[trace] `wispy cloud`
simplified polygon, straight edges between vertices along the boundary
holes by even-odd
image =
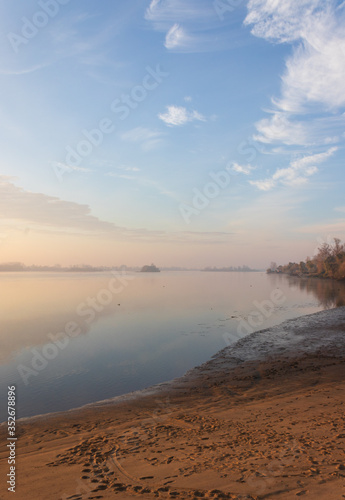
[[[256,124],[258,134],[254,134],[254,139],[259,142],[269,144],[275,144],[300,147],[303,146],[315,146],[333,144],[337,144],[343,140],[342,132],[345,126],[345,114],[331,115],[320,118],[312,118],[309,114],[294,116],[288,113],[282,112],[274,112],[271,118],[267,118],[263,119]]]
[[[185,31],[180,25],[176,23],[170,29],[166,35],[165,42],[164,44],[167,49],[171,49],[185,46],[188,42],[188,37]]]
[[[110,177],[119,178],[127,180],[138,184],[146,188],[153,189],[162,195],[174,200],[176,203],[181,203],[180,196],[168,189],[159,181],[152,179],[145,178],[141,175],[131,174],[125,174],[114,172],[109,172],[105,174]]]
[[[270,190],[278,184],[281,183],[288,186],[299,186],[306,183],[309,177],[315,174],[318,170],[317,165],[324,162],[336,152],[338,148],[332,147],[326,152],[305,156],[290,163],[289,167],[277,169],[271,178],[269,178],[262,180],[250,181],[250,184],[256,186],[259,190],[266,191]]]
[[[252,26],[252,34],[275,43],[292,43],[294,48],[291,56],[287,59],[285,72],[282,77],[281,97],[272,99],[273,108],[271,117],[260,121],[257,125],[258,133],[255,139],[267,143],[279,142],[286,144],[308,145],[318,142],[316,136],[324,129],[332,125],[333,133],[326,135],[321,142],[327,143],[339,141],[339,126],[337,133],[334,115],[341,116],[341,109],[345,104],[344,82],[345,78],[345,33],[343,28],[345,19],[344,8],[335,8],[335,2],[326,2],[322,0],[287,0],[280,2],[269,0],[250,0],[245,24]]]
[[[206,121],[205,117],[197,111],[193,110],[189,112],[185,107],[179,106],[170,105],[166,107],[168,112],[159,114],[158,117],[163,121],[169,126],[179,126],[184,125],[189,122],[196,121]]]
[[[275,112],[272,117],[263,119],[256,124],[256,126],[258,133],[254,135],[254,140],[268,144],[276,142],[288,145],[310,145],[310,140],[308,130],[305,124],[300,122],[294,122],[290,120],[289,116],[281,112]]]
[[[82,232],[105,232],[114,231],[118,229],[114,224],[103,221],[92,215],[89,206],[67,201],[40,193],[30,192],[23,189],[10,182],[6,177],[0,176],[0,211],[3,220],[24,222],[31,227],[40,227],[44,226],[48,228],[73,229]]]
[[[297,170],[302,168],[309,168],[310,165],[318,164],[322,163],[336,152],[339,149],[336,147],[332,147],[327,151],[325,152],[303,157],[294,161],[291,163],[291,167]]]
[[[305,23],[309,24],[310,17],[315,15],[320,7],[322,7],[322,2],[315,0],[287,0],[283,2],[279,2],[274,0],[249,0],[248,5],[248,14],[244,23],[253,26],[252,33],[256,36],[280,43],[287,42],[292,42],[299,39],[301,34],[302,28]],[[326,2],[323,6],[326,7]]]
[[[339,237],[343,238],[345,234],[345,218],[341,218],[337,219],[331,221],[319,224],[313,224],[306,226],[300,227],[297,231],[306,234],[314,234],[318,236],[321,235],[332,235],[332,237]]]
[[[184,0],[152,0],[145,14],[145,19],[146,19],[155,23],[157,27],[165,28],[167,24],[179,19],[184,21],[197,22],[206,21],[213,17],[215,18],[215,13],[212,6],[207,2],[191,0],[188,1]]]
[[[255,240],[255,252],[264,252],[268,245],[271,252],[275,253],[275,248],[279,247],[279,255],[286,251],[286,258],[291,258],[291,251],[296,244],[296,240],[291,238],[291,236],[303,222],[303,212],[301,209],[307,200],[305,193],[297,192],[293,197],[289,191],[274,191],[259,193],[254,198],[231,213],[226,226],[227,230],[235,232],[237,236],[234,240],[234,245],[238,245],[244,250],[246,244],[252,245]]]
[[[161,182],[154,180],[141,178],[139,181],[143,186],[147,187],[152,188],[159,192],[159,194],[166,196],[176,202],[180,202],[180,196],[178,195],[161,184]]]
[[[37,64],[27,68],[15,69],[0,69],[0,74],[6,76],[19,76],[27,74],[33,73],[49,66],[49,64]]]
[[[231,169],[236,172],[239,173],[243,173],[241,174],[249,175],[254,169],[255,171],[255,167],[251,166],[250,164],[244,165],[239,165],[238,163],[234,162],[232,165]]]
[[[129,172],[139,172],[141,169],[137,167],[134,167],[123,165],[117,167],[118,169],[123,170]]]
[[[131,229],[115,225],[114,223],[102,220],[92,215],[90,206],[67,201],[40,193],[31,192],[23,189],[10,182],[12,178],[5,176],[0,176],[0,238],[2,238],[1,230],[5,229],[4,237],[12,231],[28,232],[32,231],[39,234],[74,234],[75,236],[96,235],[110,236],[119,239],[156,242],[162,241],[166,242],[189,243],[195,242],[202,243],[222,243],[228,238],[229,234],[215,231],[196,232],[153,230],[143,228]],[[154,188],[162,194],[176,199],[174,194],[160,185],[158,181],[143,179],[139,179],[143,185]]]
[[[239,32],[234,33],[234,30],[230,30],[219,33],[219,25],[220,21],[212,2],[208,0],[152,0],[145,13],[145,19],[150,22],[155,30],[165,33],[165,39],[164,44],[167,49],[171,51],[182,52],[200,52],[223,49],[229,46],[233,42],[233,38],[239,36]],[[227,23],[223,21],[223,26]]]
[[[249,181],[251,185],[256,186],[259,190],[264,191],[268,191],[272,189],[275,185],[277,183],[273,180],[275,179],[264,179],[266,180]]]
[[[114,172],[107,172],[105,175],[108,177],[120,178],[130,180],[134,180],[136,179],[133,175],[125,174]]]
[[[62,162],[52,161],[50,164],[52,168],[57,169],[57,171],[61,173],[64,172],[74,172],[72,171],[88,173],[86,172],[92,172],[93,170],[88,168],[76,166],[68,165],[67,164]]]
[[[123,163],[119,164],[116,162],[112,161],[108,159],[97,159],[97,168],[99,169],[100,167],[108,170],[108,174],[118,171],[134,172],[138,172],[142,169],[136,166],[135,166],[124,164]]]
[[[152,130],[144,127],[137,127],[121,134],[121,139],[128,142],[139,143],[144,151],[148,151],[153,149],[161,144],[163,135],[165,135],[161,132]]]

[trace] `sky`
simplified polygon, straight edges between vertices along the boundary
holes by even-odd
[[[0,161],[0,262],[19,261],[28,264],[144,265],[197,267],[247,265],[264,269],[272,262],[298,261],[314,255],[319,245],[336,237],[345,240],[344,157],[345,129],[345,2],[340,0],[125,0],[97,2],[93,0],[19,0],[14,3],[0,0]]]

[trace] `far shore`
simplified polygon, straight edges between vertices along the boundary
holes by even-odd
[[[16,500],[90,499],[171,498],[187,499],[200,498],[267,499],[287,500],[293,498],[338,500],[344,497],[345,457],[344,445],[345,357],[345,306],[287,321],[275,327],[257,332],[222,350],[206,363],[188,372],[184,377],[143,391],[96,403],[71,411],[23,419],[17,421],[16,464]],[[1,441],[1,473],[3,478],[9,473],[7,429],[3,423],[0,427]],[[12,498],[4,480],[0,484],[0,499]]]

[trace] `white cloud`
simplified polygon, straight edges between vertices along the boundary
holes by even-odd
[[[258,134],[254,134],[254,139],[259,142],[269,144],[273,143],[290,146],[308,146],[336,144],[342,140],[342,131],[345,126],[345,115],[343,114],[325,116],[321,118],[314,118],[311,120],[309,114],[304,116],[301,114],[294,116],[288,113],[277,111],[268,119],[266,118],[256,123]]]
[[[290,163],[289,167],[277,169],[271,178],[263,179],[265,180],[250,181],[250,184],[256,186],[259,190],[266,191],[270,190],[278,184],[281,183],[288,186],[296,187],[305,184],[310,176],[314,175],[319,170],[315,165],[322,163],[333,155],[337,151],[337,147],[331,147],[328,151],[303,157],[293,161]]]
[[[344,83],[345,79],[345,33],[344,28],[345,16],[344,9],[336,9],[335,3],[322,0],[250,0],[248,4],[248,13],[244,24],[252,26],[252,34],[270,41],[279,43],[288,42],[294,44],[293,53],[287,60],[285,72],[282,76],[281,96],[272,100],[274,108],[272,117],[260,121],[257,125],[258,133],[257,140],[267,143],[278,142],[286,144],[309,145],[316,141],[316,136],[321,135],[323,130],[332,125],[333,131],[321,140],[325,143],[339,140],[340,125],[336,128],[335,116],[345,105]],[[324,115],[322,119],[314,120],[309,116],[313,114]]]
[[[270,179],[265,179],[267,180],[249,181],[251,185],[255,186],[260,190],[264,191],[268,191],[273,188],[275,184],[274,180]]]
[[[249,164],[247,165],[240,165],[235,162],[232,165],[232,170],[238,173],[242,173],[246,175],[248,175],[256,168]]]
[[[145,17],[149,19],[150,18],[153,16],[154,16],[155,11],[160,1],[161,0],[152,0],[149,7],[148,7],[146,12]]]
[[[287,145],[304,145],[309,144],[308,132],[305,127],[305,124],[298,122],[294,122],[290,121],[288,116],[280,112],[277,112],[270,118],[263,119],[256,124],[256,128],[259,133],[254,135],[254,139],[259,142],[268,143],[276,142],[283,143]]]
[[[321,153],[315,154],[308,156],[303,157],[292,162],[291,165],[292,168],[297,169],[303,168],[309,166],[307,165],[319,164],[323,162],[334,154],[338,149],[337,147],[333,147],[328,150],[328,151]]]
[[[260,37],[280,43],[287,42],[291,42],[299,39],[303,27],[307,21],[316,13],[317,9],[322,3],[317,0],[286,0],[282,1],[274,0],[250,0],[248,3],[248,13],[244,23],[247,25],[253,25],[252,32],[255,36]]]
[[[201,121],[206,121],[205,117],[197,111],[193,110],[194,111],[188,111],[185,107],[179,106],[169,105],[171,106],[167,106],[167,112],[159,114],[158,117],[163,121],[169,126],[179,126],[184,125],[189,122],[196,121],[194,120]]]
[[[173,49],[179,47],[185,47],[188,42],[188,37],[185,31],[180,25],[176,23],[170,29],[166,35],[165,42],[164,44],[167,49]]]

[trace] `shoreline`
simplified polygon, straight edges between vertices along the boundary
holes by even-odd
[[[331,500],[342,498],[345,469],[343,406],[345,402],[345,306],[289,320],[274,327],[256,332],[221,350],[205,363],[187,372],[183,377],[145,389],[62,412],[18,419],[18,474],[17,499],[46,500],[48,491],[51,499],[118,498],[210,498],[256,499],[273,498],[283,500],[301,496]],[[1,441],[0,458],[6,459],[5,426],[0,424]],[[7,498],[9,494],[1,484],[0,499]],[[2,459],[1,474],[6,475],[7,463]]]
[[[214,372],[233,369],[240,364],[248,361],[255,362],[263,361],[268,355],[285,356],[290,355],[294,357],[315,351],[315,349],[325,347],[329,349],[333,347],[334,354],[342,352],[341,356],[345,356],[345,340],[337,338],[338,343],[334,344],[334,338],[332,334],[326,338],[322,338],[313,331],[322,328],[324,333],[327,329],[327,323],[331,315],[334,326],[345,324],[345,305],[287,320],[275,326],[253,332],[247,335],[233,344],[222,349],[216,353],[207,361],[189,370],[183,375],[174,379],[156,384],[143,389],[134,391],[110,398],[96,401],[77,407],[62,411],[45,413],[21,418],[16,421],[25,422],[52,417],[61,417],[68,414],[107,405],[112,405],[149,396],[159,395],[163,391],[173,391],[181,385],[189,384],[191,380],[202,375],[210,370]],[[301,332],[307,336],[302,344]],[[310,340],[314,341],[313,345],[309,345]],[[330,313],[332,311],[338,311],[338,314]],[[7,422],[1,422],[0,427],[5,424]],[[299,352],[294,351],[299,346]],[[221,366],[226,362],[228,366]],[[290,332],[285,331],[290,328]],[[294,348],[289,351],[289,347]]]

